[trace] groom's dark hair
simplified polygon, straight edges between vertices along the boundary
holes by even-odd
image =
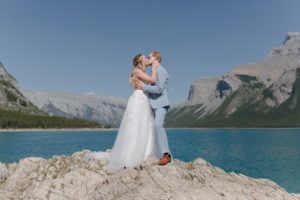
[[[152,50],[151,55],[157,59],[160,64],[162,60],[162,59],[161,55],[159,51],[153,51]]]

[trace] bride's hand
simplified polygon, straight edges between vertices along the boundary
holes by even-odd
[[[152,69],[157,69],[159,65],[159,63],[153,63],[152,65]]]

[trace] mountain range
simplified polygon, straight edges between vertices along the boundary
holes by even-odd
[[[282,45],[273,48],[270,52],[264,59],[251,63],[238,66],[234,68],[229,72],[220,77],[206,78],[194,81],[191,86],[189,91],[188,100],[172,108],[167,116],[166,123],[168,127],[289,127],[300,126],[300,52],[300,33],[290,32],[286,36]]]
[[[64,92],[45,92],[40,91],[24,90],[25,96],[35,105],[40,109],[45,112],[52,116],[61,116],[69,118],[80,118],[92,121],[96,121],[105,126],[110,125],[108,126],[118,127],[122,118],[126,105],[127,101],[121,98],[116,97],[104,96],[92,93],[83,94],[79,94]]]
[[[189,91],[188,99],[184,102],[171,108],[167,115],[166,122],[166,126],[171,127],[300,127],[300,33],[290,32],[285,38],[282,44],[273,48],[265,58],[255,62],[238,66],[222,76],[218,77],[206,78],[194,81],[191,85]],[[80,118],[99,122],[104,125],[109,125],[115,127],[119,126],[126,106],[127,100],[121,98],[105,96],[91,93],[87,94],[77,94],[65,92],[52,92],[24,90],[19,86],[16,79],[9,73],[0,62],[0,110],[14,111],[36,115],[42,115],[61,116],[69,118]]]
[[[91,93],[85,94],[77,94],[65,92],[47,92],[27,90],[22,89],[15,78],[6,70],[4,66],[0,62],[0,128],[3,127],[9,128],[38,126],[40,127],[49,126],[54,127],[69,126],[68,123],[73,123],[72,127],[75,126],[84,126],[94,126],[94,122],[98,122],[101,126],[110,127],[118,127],[120,123],[127,101],[123,99],[115,97],[103,96]],[[76,119],[82,119],[91,121],[91,125],[86,121],[81,121]],[[59,116],[64,118],[51,118],[51,116]],[[70,120],[66,120],[65,118],[70,118]],[[42,116],[40,117],[33,117],[35,116]],[[35,122],[36,119],[39,122]]]

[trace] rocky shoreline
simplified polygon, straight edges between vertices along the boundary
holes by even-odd
[[[138,200],[147,199],[151,200],[158,199],[191,200],[200,199],[207,200],[226,199],[230,200],[235,199],[244,200],[242,199],[300,200],[300,194],[292,194],[287,192],[275,183],[267,179],[254,179],[241,174],[227,173],[221,169],[213,166],[200,158],[188,163],[176,159],[166,166],[160,166],[156,164],[156,160],[148,160],[140,165],[133,169],[125,169],[112,174],[106,172],[106,160],[92,160],[86,161],[82,158],[91,152],[87,150],[83,150],[70,156],[54,156],[50,159],[46,159],[35,157],[31,157],[23,159],[18,163],[14,163],[8,164],[0,163],[0,199],[62,199],[78,199],[82,200],[95,199],[121,199],[125,200],[140,199]]]

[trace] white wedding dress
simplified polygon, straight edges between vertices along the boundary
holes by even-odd
[[[150,158],[159,159],[161,154],[154,127],[154,119],[147,95],[141,90],[136,89],[133,93],[129,98],[126,109],[123,116],[118,133],[113,146],[112,149],[107,149],[105,152],[101,151],[97,152],[93,152],[89,157],[96,159],[104,159],[108,161],[107,170],[111,172],[114,172],[124,168],[124,167],[129,168],[135,167],[144,161]]]

